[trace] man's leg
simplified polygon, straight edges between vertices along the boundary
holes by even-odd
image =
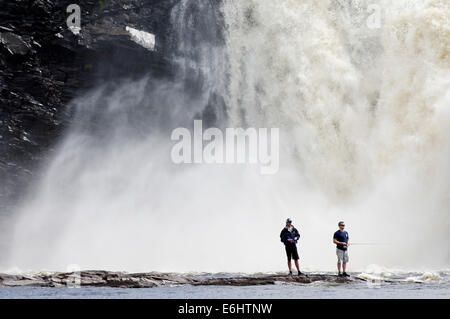
[[[348,276],[346,272],[346,266],[349,260],[348,255],[348,251],[344,251],[343,258],[343,272],[344,276]]]
[[[285,247],[286,253],[288,261],[288,267],[290,274],[292,271],[292,266],[291,261],[292,253],[290,247],[286,246]]]
[[[297,259],[295,260],[294,260],[297,271],[300,271],[299,260]]]
[[[299,261],[299,257],[297,249],[297,248],[294,244],[292,254],[292,258],[294,259],[295,265],[299,276],[300,275],[302,274],[300,270]]]
[[[348,275],[346,271],[347,267],[348,259],[348,251],[347,249],[344,253],[344,259],[342,265],[342,266],[344,270],[344,276],[348,277]]]
[[[341,274],[341,263],[343,256],[341,258],[341,255],[342,251],[337,248],[336,249],[336,253],[338,260],[337,264],[338,274]]]

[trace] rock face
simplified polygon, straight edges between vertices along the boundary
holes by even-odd
[[[58,287],[74,286],[78,284],[82,286],[114,287],[127,288],[149,288],[166,285],[186,285],[186,284],[198,286],[214,285],[223,286],[240,286],[271,285],[282,282],[287,283],[292,283],[307,284],[320,281],[323,282],[343,284],[350,283],[354,280],[364,280],[358,278],[354,279],[339,277],[335,275],[317,274],[312,274],[305,276],[269,275],[255,276],[219,277],[210,277],[203,278],[198,276],[163,273],[140,273],[128,274],[119,272],[97,271],[83,271],[79,273],[62,273],[40,274],[27,276],[23,275],[16,275],[0,274],[0,286],[14,287],[19,286]]]
[[[81,0],[76,2],[81,7],[81,32],[77,35],[70,31],[65,22],[69,15],[65,8],[74,1],[60,0],[0,0],[0,97],[0,213],[5,214],[7,201],[14,202],[22,192],[22,188],[33,178],[35,169],[51,151],[70,119],[71,113],[67,105],[69,101],[82,91],[99,82],[125,76],[136,77],[149,72],[155,76],[170,76],[171,65],[165,58],[166,51],[171,49],[171,35],[169,20],[171,8],[181,0],[111,0],[107,1]],[[155,34],[156,38],[156,50],[152,52],[134,42],[126,30],[127,26]]]

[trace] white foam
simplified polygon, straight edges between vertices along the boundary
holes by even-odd
[[[130,32],[131,38],[132,40],[138,44],[151,51],[155,50],[156,39],[154,34],[132,28],[133,27],[126,26],[126,31]]]

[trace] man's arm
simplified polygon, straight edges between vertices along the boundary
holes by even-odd
[[[336,244],[346,246],[350,243],[341,242],[337,241],[334,237],[333,239],[333,243]]]
[[[346,243],[341,242],[336,239],[337,235],[336,237],[336,232],[333,237],[333,243],[339,245],[346,245]]]
[[[286,231],[286,230],[284,227],[280,234],[280,238],[283,243],[286,241],[285,235]]]
[[[333,244],[339,244],[339,243],[336,238],[337,237],[335,232],[333,235]]]
[[[295,238],[296,241],[300,239],[300,234],[298,230],[296,229],[295,230],[296,235]]]

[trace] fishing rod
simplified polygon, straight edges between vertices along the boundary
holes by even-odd
[[[350,246],[357,245],[375,245],[373,246],[380,245],[391,245],[388,243],[350,243],[349,247]]]

